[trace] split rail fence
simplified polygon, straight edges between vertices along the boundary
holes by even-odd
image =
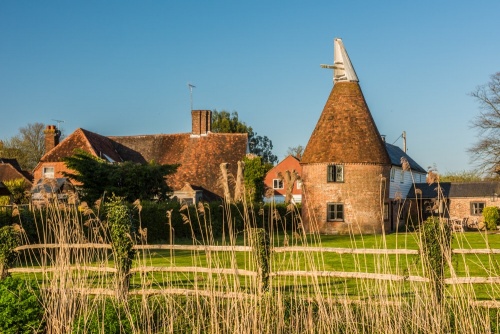
[[[430,282],[429,278],[420,276],[344,271],[308,271],[287,270],[283,271],[269,271],[269,277],[289,276],[294,277],[323,277],[353,279],[362,279],[423,282]],[[288,246],[284,247],[271,247],[271,253],[300,252],[309,253],[320,252],[324,254],[328,253],[362,255],[414,255],[419,256],[419,251],[414,249],[372,249],[350,248],[314,247]],[[169,272],[219,274],[246,276],[258,278],[258,271],[235,268],[209,268],[197,266],[138,266],[130,269],[130,274],[153,272]],[[160,244],[158,245],[134,245],[134,250],[156,250],[218,252],[252,252],[253,248],[249,246],[180,245]],[[85,244],[38,244],[24,245],[14,248],[18,252],[22,251],[40,249],[44,250],[55,249],[101,249],[112,250],[111,244],[87,243]],[[454,277],[446,278],[444,283],[449,285],[456,284],[500,284],[500,276],[489,276],[485,277]],[[27,267],[21,267],[6,269],[10,273],[47,273],[61,269],[49,266]],[[500,249],[452,249],[453,254],[476,254],[491,255],[500,254]],[[81,270],[99,272],[116,273],[117,269],[113,267],[93,266],[80,266],[76,265],[68,268],[70,270]]]

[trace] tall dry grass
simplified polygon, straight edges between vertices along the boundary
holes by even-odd
[[[71,200],[64,204],[54,199],[45,201],[44,208],[35,210],[39,237],[45,244],[56,244],[56,248],[22,250],[21,259],[30,272],[23,274],[39,283],[48,333],[283,333],[486,333],[499,332],[497,311],[479,304],[472,284],[447,285],[442,299],[438,296],[431,282],[405,279],[374,279],[327,277],[323,273],[331,272],[330,253],[310,250],[290,251],[272,254],[269,264],[272,272],[289,271],[289,276],[271,275],[268,289],[263,289],[258,277],[249,273],[259,271],[256,252],[237,252],[235,246],[252,246],[250,232],[258,226],[258,216],[251,216],[248,203],[240,213],[245,219],[245,230],[236,231],[230,208],[231,202],[227,193],[225,229],[222,238],[214,238],[208,206],[199,203],[196,216],[190,216],[189,211],[181,207],[186,225],[199,226],[202,233],[199,237],[192,233],[192,244],[203,247],[190,251],[192,266],[201,270],[188,273],[178,273],[170,268],[178,266],[178,253],[174,250],[158,255],[155,250],[139,250],[135,256],[128,301],[121,301],[113,291],[117,280],[111,248],[105,246],[110,243],[107,223],[99,218],[100,203],[91,207]],[[430,276],[429,263],[408,255],[391,255],[369,256],[365,254],[346,255],[333,271],[353,271],[364,273],[374,270],[377,274],[397,277]],[[291,204],[288,217],[280,217],[271,204],[272,218],[266,223],[271,245],[322,247],[319,233],[306,234],[301,227],[300,212]],[[466,267],[466,259],[446,255],[443,265],[448,277],[457,277],[455,269],[459,260]],[[138,245],[144,245],[147,239],[139,221],[137,235],[130,235]],[[499,294],[499,285],[492,283],[487,288],[493,301]],[[491,255],[488,268],[492,276],[498,276],[495,266],[496,259]],[[422,233],[412,234],[401,233],[397,238],[416,238],[422,243]],[[386,235],[377,238],[377,249],[386,247]],[[153,268],[159,257],[165,270],[155,272]],[[208,246],[229,246],[224,252],[212,251]],[[173,228],[170,223],[166,228],[171,230],[170,244],[176,244]],[[352,233],[352,248],[359,247]],[[136,210],[140,214],[140,203],[136,202]],[[203,272],[200,268],[208,268],[212,273]],[[86,243],[92,247],[76,247]]]

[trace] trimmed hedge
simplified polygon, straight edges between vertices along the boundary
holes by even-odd
[[[181,207],[180,203],[174,202],[166,203],[142,202],[141,221],[142,229],[147,228],[147,243],[162,243],[170,240],[172,231],[174,239],[183,238],[199,237],[210,235],[218,237],[228,233],[228,221],[231,220],[233,229],[236,233],[241,232],[247,227],[263,228],[268,230],[273,226],[281,231],[296,228],[300,218],[300,207],[288,212],[286,205],[259,205],[248,209],[246,214],[243,204],[232,204],[228,207],[221,202],[215,202]],[[136,209],[134,215],[137,225],[139,222],[138,213]],[[169,226],[169,218],[171,222]]]

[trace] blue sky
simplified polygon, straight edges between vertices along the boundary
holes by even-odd
[[[387,135],[387,141],[402,146],[399,137],[403,130],[407,132],[409,153],[424,169],[435,164],[441,173],[469,170],[473,167],[466,151],[476,139],[476,132],[470,128],[470,122],[478,113],[478,105],[468,94],[500,69],[500,1],[286,1],[2,1],[0,8],[0,140],[16,135],[19,128],[31,122],[55,124],[54,120],[64,120],[61,126],[67,135],[79,127],[105,135],[131,135],[190,132],[190,103],[188,82],[194,84],[193,109],[212,109],[234,111],[259,134],[268,136],[273,141],[275,153],[281,160],[290,146],[306,145],[332,88],[332,73],[318,65],[333,62],[333,37],[342,38],[358,76],[366,99],[381,134]]]

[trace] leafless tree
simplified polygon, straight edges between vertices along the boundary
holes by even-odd
[[[4,141],[3,142],[0,148],[0,156],[7,158],[16,158],[23,169],[32,170],[36,165],[45,152],[45,140],[44,133],[45,125],[42,123],[31,123],[19,129],[19,133],[11,138]]]
[[[301,145],[297,145],[299,146],[292,147],[288,147],[287,153],[287,157],[289,155],[291,155],[295,157],[300,160],[304,151],[304,147]]]
[[[477,87],[470,95],[476,99],[479,104],[480,112],[478,116],[472,121],[472,127],[478,131],[478,141],[471,147],[468,150],[471,156],[471,160],[476,162],[481,171],[500,173],[500,72],[491,76],[488,83]]]

